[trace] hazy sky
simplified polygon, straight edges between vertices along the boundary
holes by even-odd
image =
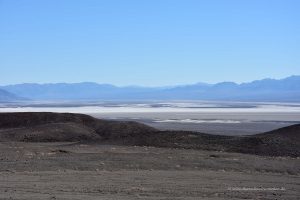
[[[100,83],[110,83],[118,85],[145,85],[152,86],[163,85],[186,84],[198,82],[218,82],[226,80],[241,82],[269,77],[274,78],[280,78],[295,74],[300,74],[300,0],[293,0],[218,0],[176,0],[78,0],[0,0],[0,85],[27,82],[73,82],[92,81]]]

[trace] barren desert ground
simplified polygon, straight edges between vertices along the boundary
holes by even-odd
[[[0,199],[36,200],[41,199],[58,199],[67,200],[84,199],[88,200],[105,199],[117,200],[136,199],[260,199],[299,199],[300,193],[300,158],[278,157],[267,157],[243,154],[195,150],[159,148],[149,147],[133,147],[106,145],[70,143],[18,143],[10,142],[0,144]]]

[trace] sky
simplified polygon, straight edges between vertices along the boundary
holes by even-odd
[[[91,82],[114,84],[120,86],[130,85],[153,86],[160,86],[197,83],[202,82],[214,83],[224,81],[247,82],[253,80],[267,78],[282,78],[292,75],[300,75],[300,0],[294,0],[125,0],[0,0],[0,85],[22,83]]]

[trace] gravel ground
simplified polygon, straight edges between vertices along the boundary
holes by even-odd
[[[146,147],[134,147],[71,143],[0,143],[0,199],[20,199],[24,200],[47,199],[111,199],[115,200],[138,199],[238,199],[300,199],[300,158],[279,157],[275,158],[234,153]]]

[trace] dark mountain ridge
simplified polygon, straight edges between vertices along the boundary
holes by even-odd
[[[0,142],[7,142],[15,141],[24,142],[91,142],[99,144],[109,144],[128,145],[147,146],[177,148],[183,148],[234,152],[261,155],[270,156],[283,156],[300,157],[300,125],[295,125],[283,128],[266,133],[243,137],[212,135],[203,133],[182,131],[160,131],[140,123],[102,120],[94,118],[90,116],[81,114],[63,113],[0,113]]]

